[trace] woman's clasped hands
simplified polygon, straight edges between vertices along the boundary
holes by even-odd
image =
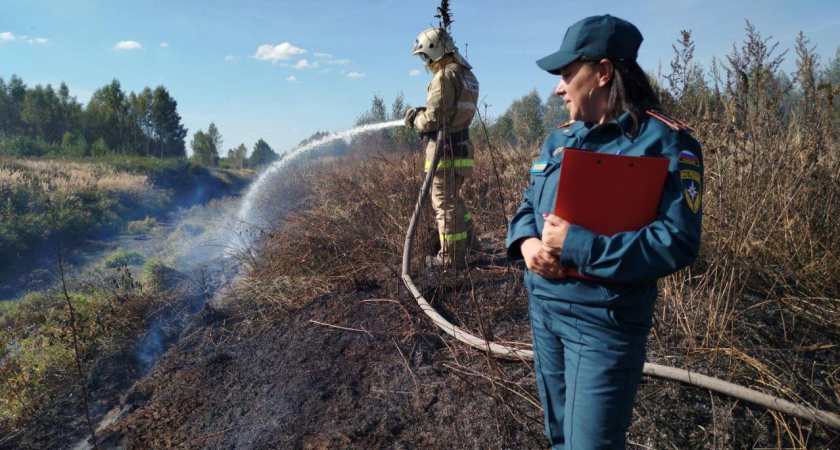
[[[547,279],[566,279],[566,270],[561,266],[559,258],[569,229],[571,224],[563,219],[552,214],[542,214],[545,220],[541,240],[535,237],[524,240],[521,245],[521,250],[525,263],[529,270]]]

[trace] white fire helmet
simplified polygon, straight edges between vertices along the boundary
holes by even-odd
[[[439,60],[446,54],[451,53],[460,64],[468,68],[473,68],[469,64],[460,54],[452,39],[444,29],[438,28],[430,28],[420,33],[415,42],[412,54],[418,56],[422,59],[426,66],[427,72],[431,63]]]

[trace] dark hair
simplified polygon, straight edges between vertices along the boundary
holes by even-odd
[[[634,60],[612,60],[614,71],[610,86],[607,108],[611,117],[616,118],[625,112],[630,114],[633,120],[633,127],[630,133],[634,136],[638,134],[641,120],[645,113],[645,108],[661,108],[660,100],[654,91],[646,74]],[[586,63],[598,63],[601,59],[581,57],[580,61]]]

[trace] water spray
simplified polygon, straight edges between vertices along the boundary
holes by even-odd
[[[294,158],[326,144],[342,139],[347,140],[357,135],[404,125],[402,119],[392,121],[359,126],[339,132],[333,132],[324,137],[297,148],[288,153],[286,157],[274,163],[260,175],[256,182],[248,189],[243,200],[237,215],[237,221],[241,224],[254,224],[251,217],[251,212],[254,200],[259,196],[259,194],[274,176],[282,171],[290,162]]]

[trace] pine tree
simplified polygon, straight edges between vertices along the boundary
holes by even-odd
[[[255,145],[252,153],[248,160],[248,167],[255,168],[273,162],[279,158],[277,154],[263,139],[259,139]]]

